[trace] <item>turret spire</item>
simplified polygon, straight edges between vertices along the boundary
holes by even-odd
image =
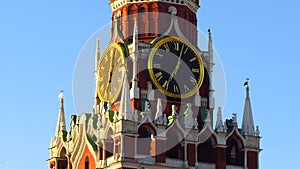
[[[210,110],[209,115],[211,118],[211,127],[213,124],[213,114],[215,106],[214,88],[213,87],[213,76],[214,58],[213,49],[212,38],[212,34],[210,29],[208,29],[209,38],[208,41],[208,45],[209,63],[208,69],[209,79],[209,112]]]
[[[120,104],[119,115],[119,119],[132,120],[133,120],[132,111],[131,103],[130,98],[129,86],[127,76],[127,71],[125,70],[123,74],[124,78],[122,91]]]
[[[138,19],[134,18],[134,22],[133,39],[131,57],[133,64],[133,69],[132,83],[132,87],[130,91],[130,98],[134,98],[138,99],[139,97],[138,79],[137,77],[138,71],[138,38],[138,29],[137,20]]]
[[[248,83],[249,78],[244,84],[245,87],[246,85],[246,98],[245,102],[243,118],[242,125],[242,131],[244,135],[249,135],[254,136],[254,123],[253,118],[251,105],[249,93],[250,89]]]
[[[65,116],[64,113],[64,104],[63,91],[61,90],[58,96],[58,97],[60,101],[60,108],[57,122],[55,135],[58,136],[59,136],[59,132],[63,130],[66,130]]]
[[[215,129],[217,132],[222,132],[224,128],[222,120],[222,112],[221,107],[218,107],[218,111],[216,124]]]
[[[96,114],[98,114],[99,110],[98,109],[98,93],[97,95],[98,82],[97,78],[98,74],[99,68],[98,69],[100,58],[100,42],[98,38],[96,40],[96,45],[95,60],[95,69],[94,73],[96,81],[95,79],[95,86],[96,86],[94,98],[94,108],[93,106],[94,111],[92,111]]]

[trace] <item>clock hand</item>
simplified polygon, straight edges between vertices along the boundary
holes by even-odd
[[[168,82],[170,82],[177,73],[178,69],[179,69],[182,62],[181,63],[181,58],[183,53],[184,45],[183,45],[181,49],[180,54],[178,58],[178,60],[174,70],[173,71],[170,76]]]
[[[111,53],[111,57],[109,70],[108,75],[108,83],[106,85],[106,94],[107,94],[109,86],[111,82],[112,73],[113,67],[113,65],[114,53]]]

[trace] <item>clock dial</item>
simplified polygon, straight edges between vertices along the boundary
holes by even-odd
[[[204,66],[201,58],[198,51],[188,42],[182,39],[173,37],[167,37],[154,45],[149,57],[148,66],[150,76],[155,86],[168,96],[176,98],[186,98],[191,96],[195,94],[199,89],[203,81],[204,73]]]
[[[100,98],[101,102],[102,101],[113,103],[118,97],[120,93],[122,85],[123,80],[123,76],[122,71],[123,73],[124,59],[124,54],[122,48],[119,44],[113,43],[108,46],[104,51],[101,58],[98,69],[99,70],[98,75],[98,94]]]

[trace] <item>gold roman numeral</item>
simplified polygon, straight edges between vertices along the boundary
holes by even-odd
[[[177,51],[179,51],[179,42],[174,42],[174,49]]]
[[[162,77],[162,72],[161,71],[157,73],[156,72],[155,76],[158,82],[159,81],[160,81],[163,76]]]
[[[190,79],[190,83],[191,81],[196,87],[197,83],[197,80],[193,77],[191,75]]]
[[[187,87],[189,86],[184,85],[185,94],[186,93],[191,90]]]
[[[177,85],[174,85],[173,89],[174,93],[179,93],[179,90]]]
[[[155,55],[159,56],[161,59],[163,56],[163,54],[161,54],[158,52],[157,51]]]
[[[167,43],[166,43],[163,45],[168,53],[169,51],[170,53],[170,49]]]
[[[200,71],[200,70],[196,68],[192,68],[192,72],[197,73],[201,72]]]
[[[184,54],[186,54],[189,48],[187,46],[184,52]]]
[[[162,86],[163,88],[167,90],[168,88],[169,83],[167,79]]]
[[[198,58],[194,57],[190,59],[189,62],[192,62],[196,60]]]
[[[159,63],[154,63],[153,67],[157,68],[161,68],[161,64]]]

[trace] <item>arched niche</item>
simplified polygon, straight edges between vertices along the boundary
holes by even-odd
[[[67,158],[66,154],[67,156],[66,148],[64,147],[60,150],[59,157],[60,157],[57,162],[58,168],[59,169],[67,169],[68,167],[68,162]]]
[[[184,139],[183,134],[178,130],[174,129],[167,131],[167,141],[166,146],[167,150],[166,155],[167,158],[178,159],[183,160],[184,158],[184,145],[183,141]]]
[[[88,156],[86,156],[84,165],[84,169],[89,169],[90,161]]]
[[[137,139],[137,151],[138,155],[143,156],[150,156],[150,150],[155,147],[150,147],[152,146],[151,141],[152,143],[152,137],[155,136],[156,136],[156,132],[153,126],[148,123],[146,123],[142,125],[138,128],[138,133],[139,135]]]
[[[216,138],[213,136],[212,136],[204,142],[197,145],[197,158],[198,162],[213,163],[215,162],[216,156],[216,151],[214,147],[216,144]]]
[[[227,164],[233,165],[244,166],[244,157],[243,144],[242,140],[235,135],[232,135],[232,136],[228,138],[226,142],[227,146],[226,151],[226,160]]]

